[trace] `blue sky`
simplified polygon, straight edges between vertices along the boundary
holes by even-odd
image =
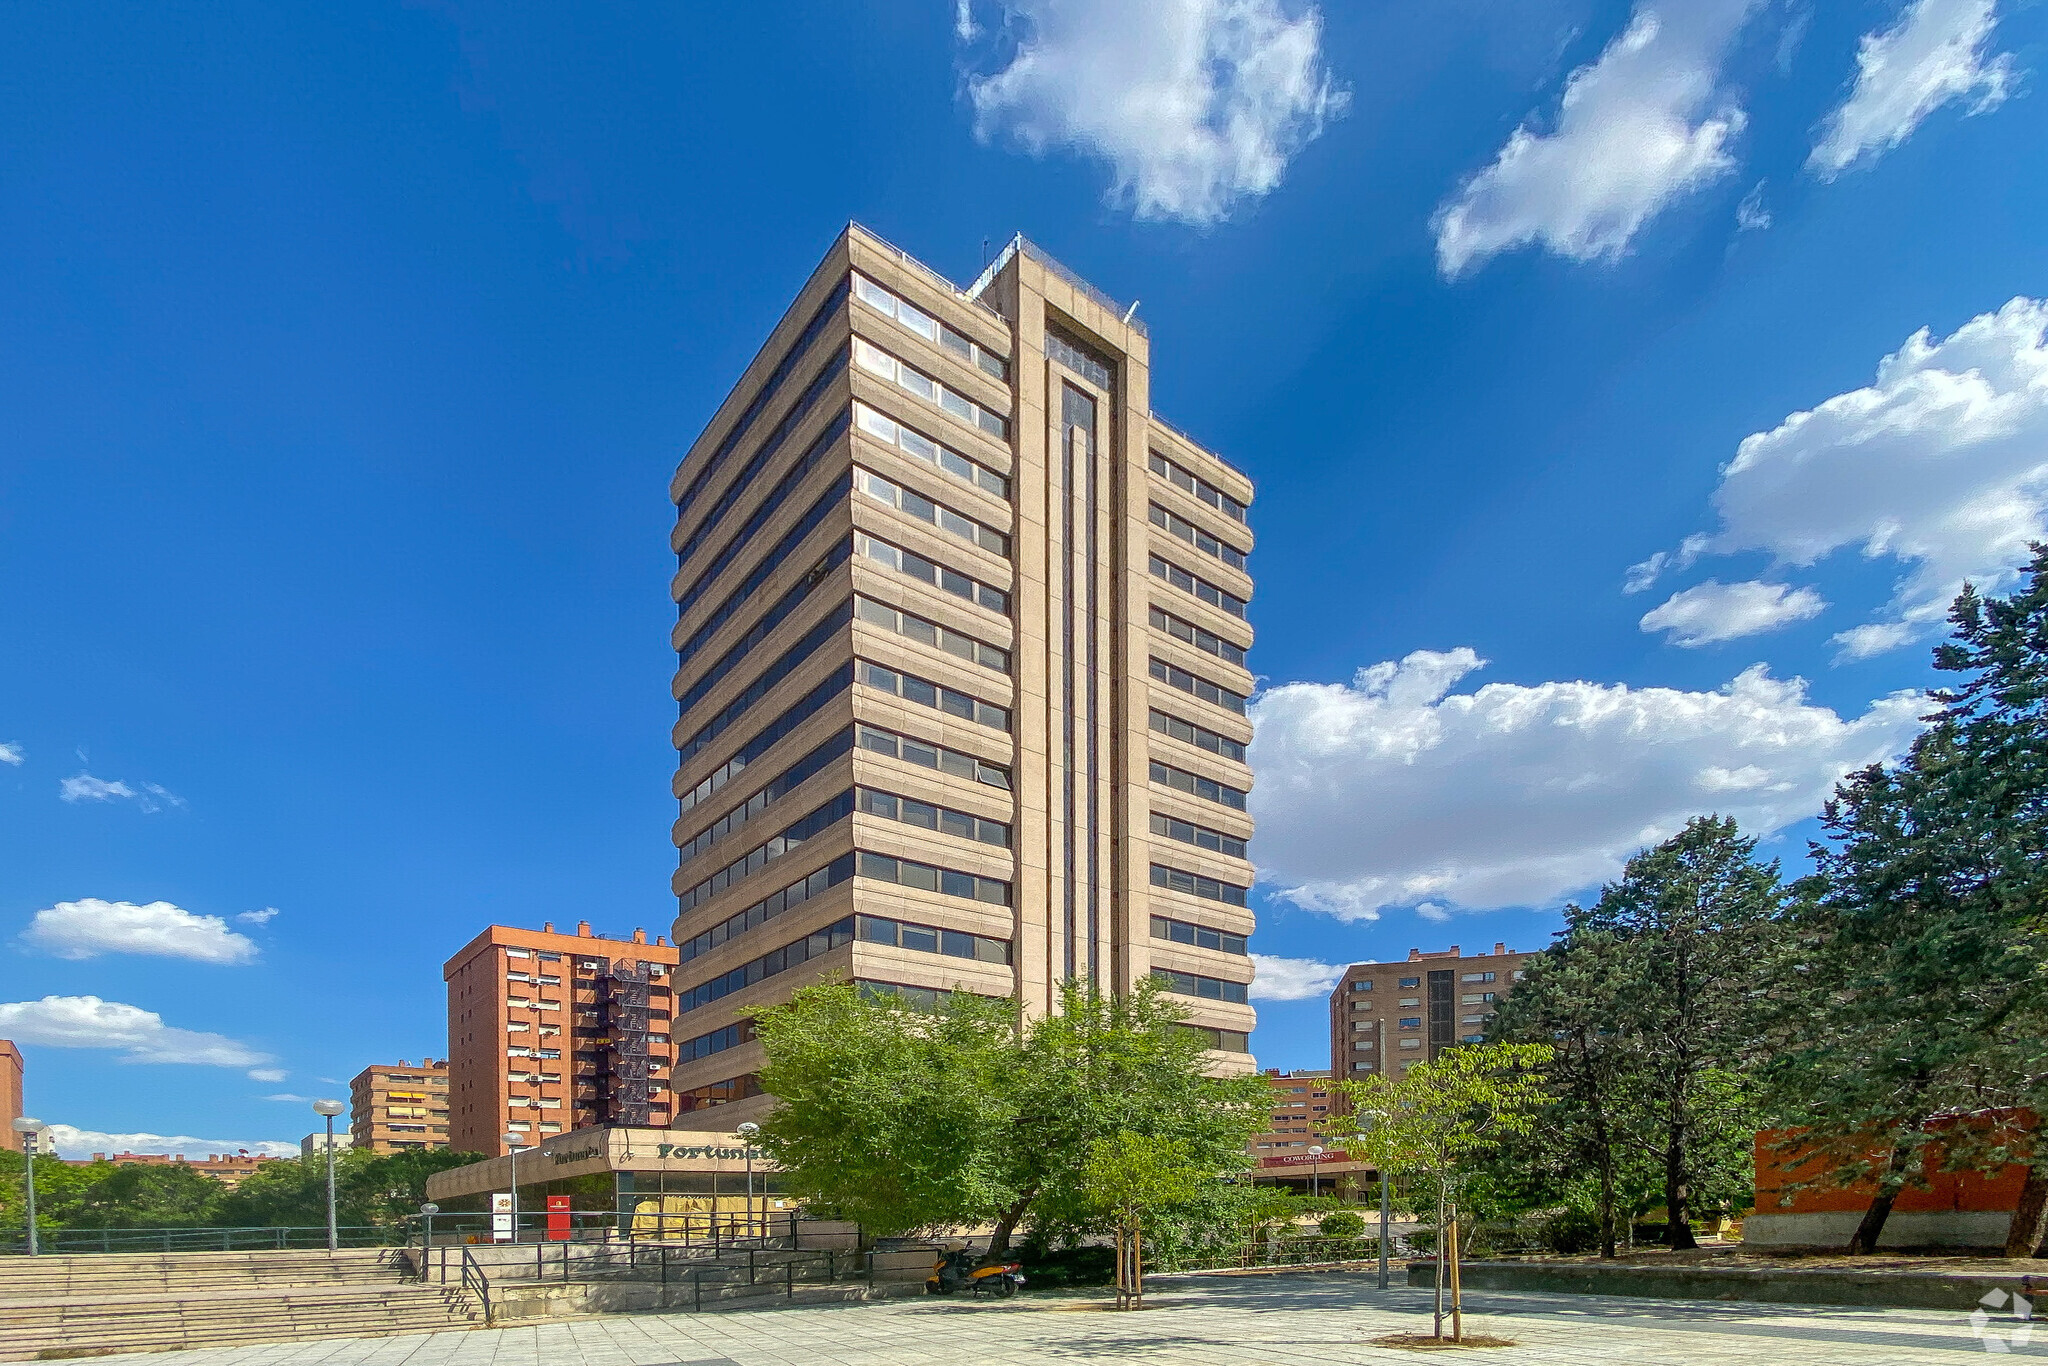
[[[1833,778],[1906,740],[1940,604],[1963,576],[1996,583],[2041,528],[2048,466],[2048,139],[2039,92],[2048,10],[2019,0],[1311,5],[1304,0],[983,0],[927,4],[522,8],[481,4],[16,8],[0,111],[0,917],[0,1032],[26,1041],[32,1109],[83,1145],[296,1140],[314,1121],[305,1104],[371,1061],[443,1050],[442,959],[486,923],[590,920],[607,933],[669,925],[668,475],[837,229],[856,218],[958,280],[1019,229],[1150,320],[1158,409],[1256,478],[1261,931],[1263,1001],[1255,1047],[1266,1066],[1323,1066],[1326,965],[1451,944],[1540,946],[1560,905],[1694,810],[1731,810],[1794,859]]]

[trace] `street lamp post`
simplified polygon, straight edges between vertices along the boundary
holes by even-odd
[[[747,1219],[750,1236],[757,1232],[754,1213],[754,1188],[752,1158],[752,1143],[759,1130],[759,1125],[748,1120],[738,1125],[736,1131],[741,1138],[746,1161],[747,1199]]]
[[[1378,1288],[1384,1290],[1388,1288],[1389,1280],[1390,1187],[1388,1174],[1382,1165],[1379,1175],[1380,1181],[1379,1237],[1378,1244]]]
[[[34,1158],[38,1155],[40,1134],[43,1128],[42,1121],[22,1115],[12,1121],[12,1129],[20,1135],[25,1159],[25,1193],[27,1236],[27,1253],[32,1256],[39,1255],[39,1240],[36,1219]]]
[[[522,1142],[522,1136],[514,1131],[507,1130],[500,1137],[508,1145],[508,1161],[510,1170],[511,1240],[516,1244],[519,1240],[519,1190],[517,1178],[517,1158]]]
[[[427,1202],[420,1205],[420,1212],[424,1221],[422,1275],[424,1280],[425,1257],[431,1254],[432,1238],[432,1217],[440,1211],[437,1203]]]
[[[334,1118],[346,1109],[340,1101],[324,1099],[312,1102],[313,1111],[325,1119],[326,1136],[325,1143],[327,1236],[327,1250],[333,1254],[338,1248],[338,1235],[336,1201],[335,1151]]]
[[[1311,1145],[1308,1150],[1312,1158],[1312,1198],[1319,1197],[1319,1168],[1320,1158],[1326,1149],[1320,1145]]]

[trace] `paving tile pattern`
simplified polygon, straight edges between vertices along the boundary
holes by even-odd
[[[1404,1288],[1378,1292],[1370,1275],[1304,1274],[1184,1279],[1163,1283],[1144,1313],[1106,1313],[1098,1297],[1071,1292],[1030,1293],[1006,1303],[924,1299],[720,1313],[615,1315],[516,1327],[118,1356],[96,1359],[109,1366],[937,1366],[942,1363],[1155,1363],[1159,1366],[1295,1366],[1456,1360],[1514,1366],[1589,1366],[1649,1362],[1712,1366],[1922,1366],[1988,1355],[1966,1315],[1933,1311],[1830,1308],[1492,1293],[1471,1297],[1466,1329],[1514,1339],[1511,1348],[1420,1354],[1373,1346],[1380,1335],[1428,1329],[1429,1292]],[[2048,1324],[2038,1346],[2024,1343],[2001,1355],[2048,1359]],[[1988,1331],[2007,1335],[2018,1325],[1993,1319]]]

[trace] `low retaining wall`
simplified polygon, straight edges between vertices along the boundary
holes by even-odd
[[[492,1287],[492,1322],[502,1324],[548,1318],[615,1313],[732,1309],[882,1299],[925,1292],[921,1277],[918,1282],[796,1282],[792,1293],[766,1284],[753,1287],[705,1285],[700,1296],[692,1285],[626,1281],[510,1284]]]
[[[1873,1270],[1610,1265],[1586,1263],[1484,1261],[1461,1264],[1461,1282],[1465,1289],[1753,1302],[1951,1310],[1966,1313],[1978,1307],[1982,1297],[1993,1290],[2022,1293],[2021,1276],[1992,1273],[1956,1273]],[[1407,1284],[1426,1288],[1435,1286],[1434,1262],[1410,1262]]]
[[[2002,1251],[2012,1218],[2010,1211],[1893,1211],[1886,1220],[1876,1245],[1881,1249],[1942,1249],[1946,1251]],[[1742,1242],[1762,1247],[1839,1249],[1847,1246],[1862,1218],[1861,1211],[1841,1212],[1753,1213],[1743,1221]]]

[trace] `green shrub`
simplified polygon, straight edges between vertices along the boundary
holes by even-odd
[[[1325,1215],[1317,1222],[1321,1234],[1332,1237],[1354,1238],[1363,1233],[1366,1227],[1365,1219],[1355,1211],[1340,1209]]]
[[[1542,1226],[1542,1240],[1545,1247],[1554,1252],[1562,1254],[1577,1254],[1595,1250],[1600,1246],[1599,1218],[1590,1211],[1567,1209],[1551,1216]]]

